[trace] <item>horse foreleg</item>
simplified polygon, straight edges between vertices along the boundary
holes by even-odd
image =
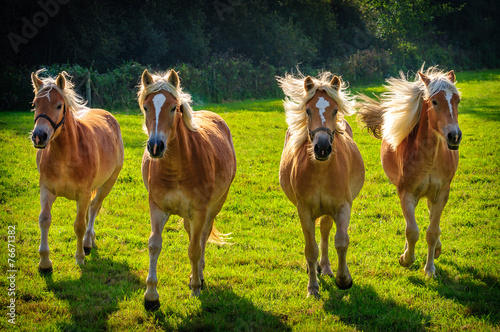
[[[41,211],[39,217],[39,225],[41,233],[41,239],[39,249],[40,260],[39,264],[39,268],[40,272],[45,273],[50,273],[52,270],[52,263],[49,257],[50,252],[48,242],[48,234],[51,223],[51,209],[54,202],[56,198],[46,187],[42,185],[40,189],[40,197]]]
[[[337,285],[340,289],[347,289],[351,288],[353,283],[352,278],[349,271],[346,260],[349,243],[348,228],[350,220],[350,213],[351,207],[347,202],[340,207],[336,221],[335,247],[336,247],[338,259],[338,266],[337,275],[335,281]]]
[[[166,222],[169,216],[162,211],[155,203],[150,200],[151,234],[148,241],[149,261],[150,259],[149,266],[148,276],[146,281],[147,287],[144,297],[144,303],[146,310],[156,310],[160,307],[159,296],[157,289],[157,261],[162,248],[162,233]]]
[[[434,259],[439,257],[441,250],[441,243],[439,238],[441,233],[440,226],[440,219],[443,209],[447,202],[449,191],[449,187],[447,188],[443,188],[441,192],[436,201],[432,201],[428,198],[428,204],[430,215],[430,223],[428,228],[426,232],[426,239],[428,246],[428,251],[426,264],[424,268],[424,271],[427,277],[433,277],[435,273]]]
[[[77,239],[77,246],[75,255],[76,263],[80,265],[84,263],[85,254],[83,246],[83,238],[85,233],[86,225],[86,221],[88,217],[88,213],[91,195],[87,194],[81,195],[77,201],[77,212],[75,221],[74,225],[74,229]]]
[[[199,296],[201,292],[202,281],[201,280],[202,275],[200,272],[200,262],[202,254],[202,247],[201,243],[202,233],[205,225],[206,219],[206,211],[204,210],[202,211],[197,211],[191,220],[190,225],[190,242],[188,250],[188,254],[191,264],[192,270],[190,283],[190,287],[192,291],[192,296]]]
[[[329,216],[323,216],[320,222],[321,240],[320,244],[321,252],[321,257],[320,261],[321,273],[323,275],[334,276],[334,275],[331,269],[328,250],[329,244],[329,236],[331,229],[333,225],[333,219]]]
[[[400,257],[399,262],[401,266],[405,267],[409,267],[414,263],[415,259],[415,245],[419,238],[419,230],[416,222],[415,215],[415,208],[418,202],[412,195],[406,194],[400,196],[400,201],[403,213],[406,223],[406,227],[405,234],[406,238],[405,249],[404,253]]]
[[[309,279],[308,286],[307,285],[308,292],[308,296],[312,295],[318,298],[319,296],[319,286],[317,278],[317,262],[319,250],[315,238],[315,222],[312,218],[310,210],[306,207],[301,207],[299,204],[298,208],[298,212],[304,236],[305,240],[305,254]]]

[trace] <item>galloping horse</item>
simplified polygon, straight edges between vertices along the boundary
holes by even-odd
[[[184,226],[190,241],[188,253],[192,268],[190,286],[193,295],[198,296],[204,284],[203,271],[205,264],[204,256],[206,243],[209,238],[218,243],[224,243],[224,236],[214,228],[214,219],[221,209],[225,201],[231,184],[236,172],[236,159],[230,130],[221,117],[211,112],[205,111],[192,112],[190,95],[182,91],[177,73],[172,70],[163,75],[151,75],[146,69],[142,75],[142,82],[138,95],[139,105],[145,117],[145,127],[149,137],[143,157],[142,166],[143,181],[149,193],[149,201],[152,232],[148,244],[150,261],[147,282],[147,289],[144,296],[146,309],[155,310],[160,306],[157,285],[156,265],[162,246],[162,232],[165,224],[171,214],[180,215],[184,220]]]
[[[287,97],[284,102],[287,122],[289,126],[281,159],[280,170],[280,183],[287,197],[297,208],[305,240],[305,255],[309,274],[308,295],[319,296],[319,287],[317,277],[317,270],[324,275],[334,276],[330,266],[328,251],[329,233],[335,220],[336,226],[335,245],[338,257],[338,268],[335,282],[340,289],[348,289],[353,285],[346,261],[349,238],[347,233],[353,201],[363,186],[365,173],[363,160],[357,147],[352,138],[352,130],[343,116],[353,114],[352,99],[345,91],[345,84],[336,76],[329,80],[332,75],[324,72],[318,79],[309,77],[287,75],[277,80]],[[321,260],[317,266],[318,248],[315,238],[315,221],[320,217],[321,243]]]
[[[52,263],[49,257],[48,234],[51,223],[51,209],[56,197],[61,196],[77,202],[77,214],[74,227],[77,238],[76,262],[83,265],[85,256],[89,254],[92,247],[96,247],[95,240],[94,222],[105,198],[111,190],[123,165],[124,155],[123,144],[119,124],[113,116],[106,111],[98,109],[89,109],[75,91],[73,83],[69,81],[66,71],[61,73],[55,79],[51,77],[41,79],[37,76],[44,70],[39,70],[31,76],[35,94],[34,102],[35,124],[31,137],[35,148],[39,149],[36,158],[39,175],[41,212],[39,216],[39,225],[41,230],[40,257],[39,268],[41,272],[52,272]]]
[[[415,261],[415,244],[419,237],[419,231],[415,217],[415,208],[421,197],[426,197],[430,215],[430,223],[426,233],[428,248],[427,260],[424,270],[428,277],[433,277],[435,273],[434,259],[441,255],[440,228],[440,217],[449,195],[451,182],[457,169],[459,156],[458,151],[462,136],[458,123],[458,106],[460,96],[455,84],[455,75],[453,71],[445,73],[433,66],[423,73],[423,67],[412,83],[401,73],[401,78],[391,78],[387,80],[387,92],[383,93],[378,101],[360,94],[362,100],[359,104],[358,118],[376,138],[382,139],[381,156],[383,169],[391,182],[396,186],[406,223],[406,241],[404,253],[398,261],[404,267],[410,267]]]

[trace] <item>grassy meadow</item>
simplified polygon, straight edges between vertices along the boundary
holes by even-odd
[[[33,126],[33,114],[29,112],[0,112],[0,119],[0,290],[0,329],[26,331],[150,331],[173,330],[222,331],[330,331],[334,330],[397,331],[481,331],[500,330],[500,70],[457,73],[462,99],[459,109],[459,123],[463,133],[458,171],[453,182],[449,200],[441,219],[443,253],[436,262],[437,278],[428,280],[423,273],[427,249],[425,239],[428,217],[425,201],[421,201],[416,212],[421,234],[416,247],[416,263],[410,268],[400,267],[398,259],[404,248],[404,221],[395,189],[388,181],[381,167],[379,154],[380,142],[360,130],[353,117],[348,119],[367,168],[365,184],[353,207],[349,230],[350,242],[347,260],[355,285],[347,291],[338,290],[332,278],[320,276],[320,299],[306,298],[308,280],[303,252],[304,240],[296,210],[283,194],[278,181],[279,164],[286,128],[281,100],[247,101],[197,107],[217,112],[225,119],[232,131],[239,168],[225,205],[215,221],[218,229],[231,235],[232,245],[207,245],[205,274],[206,287],[199,298],[191,298],[188,286],[190,270],[187,235],[177,217],[170,217],[163,234],[163,248],[158,263],[160,310],[154,313],[145,312],[142,303],[148,269],[147,241],[150,233],[147,193],[143,185],[140,170],[146,136],[142,131],[142,117],[138,109],[113,111],[121,126],[125,144],[125,165],[114,188],[104,203],[96,224],[98,250],[93,250],[82,267],[75,264],[76,237],[73,228],[76,203],[60,197],[53,206],[49,242],[54,270],[50,276],[40,276],[38,270],[40,233],[38,228],[39,198],[35,151],[28,136]],[[15,326],[8,322],[9,287],[8,244],[9,226],[15,226],[16,312]],[[383,91],[379,85],[352,90],[368,93]],[[337,263],[332,236],[330,257],[334,273]]]

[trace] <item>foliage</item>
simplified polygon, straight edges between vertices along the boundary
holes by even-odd
[[[457,72],[458,86],[463,94],[459,109],[459,122],[463,135],[458,172],[453,182],[449,200],[441,219],[443,253],[436,262],[438,278],[429,280],[423,274],[426,255],[425,230],[429,221],[425,201],[416,208],[416,217],[422,233],[416,247],[416,263],[408,270],[398,265],[398,258],[404,248],[404,221],[394,186],[389,183],[380,165],[380,142],[360,130],[353,117],[349,119],[366,167],[366,181],[360,195],[354,202],[349,229],[350,243],[347,259],[354,282],[354,287],[346,291],[338,290],[330,277],[320,277],[321,300],[306,297],[307,277],[303,252],[304,240],[296,210],[283,194],[278,181],[279,161],[286,129],[281,100],[265,100],[203,105],[203,108],[217,112],[225,119],[232,131],[238,162],[238,170],[227,201],[215,221],[219,230],[232,233],[231,245],[222,246],[208,245],[206,253],[206,287],[199,298],[191,298],[188,286],[190,269],[187,235],[177,216],[170,218],[163,233],[163,247],[158,264],[159,290],[162,306],[158,312],[149,314],[144,311],[142,303],[148,267],[147,239],[150,233],[148,202],[140,171],[145,136],[142,130],[142,115],[138,112],[120,111],[114,113],[121,126],[125,145],[125,164],[115,186],[105,201],[96,222],[98,249],[92,252],[82,267],[75,265],[74,256],[76,242],[73,226],[76,210],[74,202],[59,198],[53,206],[49,243],[55,272],[47,278],[37,273],[39,234],[37,219],[40,210],[35,152],[27,136],[32,127],[33,114],[22,112],[5,112],[1,113],[0,144],[0,224],[2,243],[0,252],[1,286],[5,293],[0,298],[1,329],[25,331],[128,331],[196,330],[227,331],[233,330],[296,331],[368,330],[381,331],[460,330],[487,331],[500,329],[500,272],[498,268],[500,224],[500,172],[498,136],[500,93],[500,71]],[[16,327],[6,321],[7,295],[7,226],[16,225]],[[337,266],[332,234],[330,240],[330,258],[334,273]],[[381,85],[356,89],[365,93],[381,93]]]

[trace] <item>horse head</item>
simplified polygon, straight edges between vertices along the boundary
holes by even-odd
[[[56,136],[56,131],[65,123],[66,107],[65,100],[59,91],[64,91],[66,83],[65,73],[60,73],[56,79],[54,84],[42,81],[34,72],[31,76],[36,98],[33,101],[35,116],[34,122],[35,126],[32,132],[32,140],[35,148],[44,149],[51,139]]]
[[[321,161],[328,160],[332,152],[332,146],[336,130],[338,105],[332,97],[325,91],[321,89],[317,89],[314,95],[305,105],[305,110],[307,114],[307,125],[309,132],[309,137],[313,145],[313,149],[316,160]],[[307,94],[314,87],[314,83],[309,75],[304,81],[304,88]],[[341,83],[338,77],[334,76],[330,82],[330,86],[337,91],[340,89]]]
[[[434,82],[427,76],[420,72],[418,73],[421,79],[429,91],[429,97],[427,101],[429,116],[431,124],[435,130],[443,135],[449,149],[454,150],[458,149],[462,139],[462,133],[458,124],[458,105],[460,101],[460,97],[457,90],[454,85],[455,79],[455,75],[453,71],[449,71],[446,75],[449,82],[445,82],[433,90],[431,84],[439,84]]]
[[[169,92],[163,89],[147,94],[141,106],[144,111],[145,119],[145,125],[147,129],[148,136],[147,149],[152,158],[161,158],[166,150],[167,141],[173,130],[175,130],[174,125],[177,116],[181,116],[182,108],[177,99]],[[147,91],[147,88],[154,83],[154,80],[146,68],[142,75],[142,88]],[[172,70],[168,76],[167,81],[174,89],[179,89],[179,79],[177,73]]]

